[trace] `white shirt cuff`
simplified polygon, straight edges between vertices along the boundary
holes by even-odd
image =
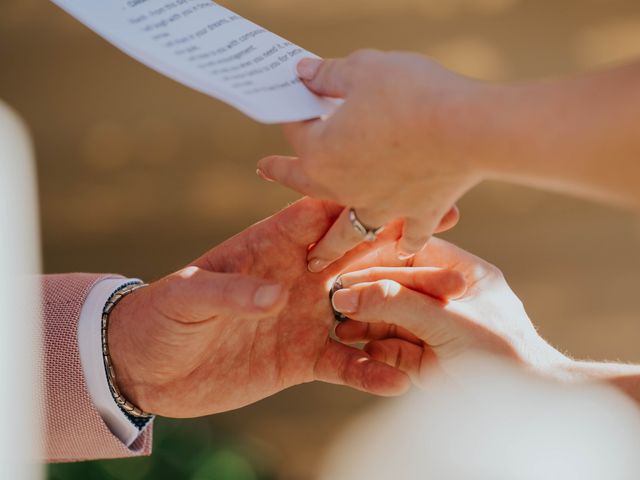
[[[92,288],[81,310],[78,328],[78,335],[80,358],[88,391],[95,407],[112,433],[128,447],[137,439],[152,422],[148,422],[142,429],[136,427],[117,404],[112,395],[108,383],[102,354],[101,321],[102,313],[106,303],[113,293],[132,279],[116,278],[109,278],[100,281]]]

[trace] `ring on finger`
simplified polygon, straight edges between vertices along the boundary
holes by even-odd
[[[348,217],[355,231],[359,233],[363,238],[366,242],[372,242],[376,240],[378,236],[383,230],[384,226],[373,228],[367,226],[361,222],[354,208],[350,208]]]

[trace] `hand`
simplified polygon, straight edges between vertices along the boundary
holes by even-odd
[[[310,244],[320,238],[342,209],[332,204],[306,199],[295,204],[274,217],[257,224],[209,252],[186,268],[128,296],[113,310],[109,332],[109,342],[119,386],[130,401],[146,411],[169,417],[196,417],[238,408],[295,385],[316,380],[346,385],[380,395],[400,394],[408,388],[409,380],[405,374],[380,362],[372,361],[367,354],[329,339],[329,331],[334,322],[328,299],[329,285],[338,272],[330,270],[321,275],[309,274],[304,257]]]
[[[341,276],[344,289],[334,294],[334,307],[352,319],[336,327],[336,335],[346,342],[367,342],[366,350],[372,358],[404,370],[418,383],[427,368],[439,365],[446,368],[447,362],[469,351],[480,351],[504,357],[539,372],[550,372],[553,367],[566,366],[568,359],[550,346],[537,334],[520,301],[509,287],[500,271],[492,265],[442,240],[434,238],[411,262],[403,264],[396,259],[392,248],[388,246],[376,255],[374,261],[382,267],[354,271]],[[450,276],[448,285],[433,279],[443,275],[443,269],[457,273],[458,277]],[[371,262],[363,262],[357,268],[370,266]],[[448,292],[448,298],[443,298],[442,291]]]
[[[397,254],[406,258],[422,248],[453,204],[467,191],[483,179],[483,173],[475,160],[480,154],[479,145],[488,141],[483,134],[492,97],[487,93],[497,88],[449,72],[426,57],[410,54],[362,51],[340,60],[304,60],[298,68],[307,86],[317,94],[346,99],[334,115],[326,119],[289,125],[285,131],[298,157],[271,156],[260,160],[258,172],[263,178],[276,181],[306,195],[328,199],[355,208],[361,221],[369,227],[377,227],[397,218],[404,219],[404,230]],[[345,212],[308,255],[312,272],[322,270],[363,239],[354,230]]]

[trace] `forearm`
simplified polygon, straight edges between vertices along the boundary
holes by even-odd
[[[89,390],[81,350],[82,327],[81,323],[83,311],[95,287],[113,276],[86,274],[44,275],[42,285],[43,333],[43,397],[40,402],[44,409],[42,415],[44,422],[44,453],[46,461],[57,462],[126,457],[149,454],[151,447],[151,432],[143,433],[130,449],[111,432],[93,401]],[[100,352],[100,342],[98,338],[98,352]]]
[[[573,361],[568,363],[561,368],[561,376],[572,381],[599,381],[610,384],[614,386],[622,391],[638,404],[640,404],[640,366],[636,365],[609,363],[603,363],[580,361]]]
[[[480,150],[487,153],[477,158],[485,177],[516,182],[640,207],[640,93],[640,62],[604,72],[552,82],[537,82],[491,89],[484,108],[484,116],[490,119],[481,129]]]

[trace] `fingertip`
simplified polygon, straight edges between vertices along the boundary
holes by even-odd
[[[455,204],[445,215],[442,219],[437,229],[437,232],[444,232],[452,229],[459,223],[460,217],[460,209]]]
[[[417,253],[410,253],[403,250],[397,251],[397,255],[398,259],[404,262],[408,261],[414,258],[416,254]]]
[[[319,273],[325,270],[330,265],[329,261],[317,258],[312,258],[308,260],[308,270],[312,273]]]
[[[265,157],[261,159],[257,162],[257,166],[256,173],[263,178],[269,180],[273,180],[269,175],[269,171],[271,163],[273,156],[268,156],[270,157]]]
[[[347,315],[352,314],[358,311],[360,299],[360,295],[358,291],[353,289],[343,289],[337,291],[332,297],[332,305],[335,311]]]
[[[426,236],[420,239],[413,238],[409,239],[405,234],[397,243],[396,252],[398,259],[402,261],[407,261],[413,258],[417,254],[422,251],[429,241],[431,237],[430,236]]]
[[[337,338],[343,342],[352,343],[361,341],[365,335],[367,327],[365,323],[354,321],[350,319],[337,324],[334,330],[334,333]]]
[[[300,78],[307,81],[312,80],[316,75],[323,63],[323,60],[315,58],[303,58],[297,65],[297,72]]]
[[[431,273],[425,272],[425,275],[419,274],[416,276],[417,282],[417,287],[420,292],[442,301],[454,300],[460,298],[466,293],[467,287],[466,279],[462,273],[458,271],[449,269],[441,269]]]
[[[257,176],[268,182],[274,182],[274,179],[269,177],[265,170],[259,167],[256,171]]]
[[[385,365],[387,371],[382,379],[376,389],[371,392],[380,396],[387,397],[395,397],[400,396],[408,392],[412,385],[410,376],[398,369]]]
[[[449,270],[446,278],[447,283],[446,287],[450,293],[448,297],[451,299],[455,299],[460,298],[464,296],[466,292],[468,287],[466,279],[462,273],[458,271],[454,270]]]

